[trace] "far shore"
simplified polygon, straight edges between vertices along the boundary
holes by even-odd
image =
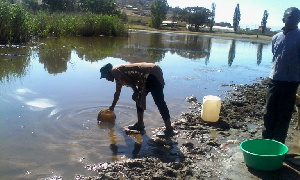
[[[198,32],[194,32],[186,30],[182,30],[164,29],[155,29],[147,26],[139,25],[131,25],[130,30],[138,30],[155,31],[160,32],[179,33],[184,33],[200,35],[205,36],[215,37],[228,39],[247,40],[257,42],[270,42],[272,38],[271,36],[259,35],[238,34],[234,33],[216,32],[203,32],[205,31]]]

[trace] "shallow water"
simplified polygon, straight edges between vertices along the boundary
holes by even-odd
[[[109,62],[114,65],[133,62],[152,62],[160,65],[163,71],[166,84],[165,89],[165,99],[170,110],[171,117],[175,119],[181,112],[188,111],[189,104],[183,100],[193,94],[201,103],[203,96],[210,94],[224,97],[224,91],[230,89],[227,85],[231,83],[238,84],[253,83],[256,78],[268,76],[271,64],[271,47],[269,42],[265,43],[215,38],[193,35],[166,33],[132,32],[129,38],[97,37],[90,38],[74,37],[42,40],[31,46],[16,46],[12,47],[0,46],[0,78],[1,82],[0,93],[0,163],[0,179],[44,179],[48,177],[61,176],[65,179],[73,179],[76,173],[82,172],[87,173],[83,167],[87,164],[120,159],[124,156],[132,157],[135,141],[141,141],[140,137],[129,137],[124,133],[123,126],[135,123],[137,119],[134,103],[131,99],[131,89],[124,87],[119,101],[115,109],[117,117],[116,123],[111,125],[97,125],[96,120],[99,111],[111,105],[115,84],[104,80],[100,80],[99,69],[105,64]],[[143,137],[142,147],[141,151],[147,151],[147,140],[152,134],[152,129],[164,124],[150,94],[147,98],[147,108],[144,119],[146,127],[146,133]],[[114,143],[118,148],[117,155],[111,149]]]

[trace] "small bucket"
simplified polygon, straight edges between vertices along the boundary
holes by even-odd
[[[240,147],[243,152],[244,160],[247,165],[248,166],[254,169],[262,171],[274,171],[281,168],[286,154],[289,150],[289,148],[285,145],[284,144],[274,140],[266,139],[250,139],[243,141],[240,145]]]
[[[201,113],[201,117],[204,121],[211,122],[217,122],[219,120],[219,116],[221,107],[221,100],[218,96],[208,95],[203,97],[203,101]]]

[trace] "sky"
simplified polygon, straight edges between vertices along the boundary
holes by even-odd
[[[240,26],[243,28],[249,28],[254,29],[259,27],[263,18],[264,10],[268,10],[269,16],[267,22],[267,27],[270,27],[272,31],[280,30],[284,25],[282,21],[282,18],[285,10],[290,7],[296,7],[300,9],[300,0],[167,0],[170,7],[179,7],[181,8],[198,6],[203,7],[210,9],[213,2],[216,4],[215,15],[215,22],[227,22],[232,24],[233,20],[233,16],[235,9],[236,5],[239,4],[241,16]]]

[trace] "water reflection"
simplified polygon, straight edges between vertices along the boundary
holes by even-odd
[[[232,64],[235,57],[236,51],[236,40],[232,40],[228,55],[228,66],[230,67]]]
[[[39,58],[39,62],[44,65],[44,69],[50,74],[55,74],[62,73],[67,71],[67,63],[70,61],[71,57],[71,50],[72,50],[70,46],[66,46],[67,42],[67,39],[48,39],[45,43],[41,44],[39,48],[38,49]]]
[[[106,129],[108,129],[108,136],[110,139],[110,143],[109,147],[112,153],[112,161],[118,160],[117,154],[123,153],[119,151],[119,146],[121,146],[122,145],[118,145],[117,137],[115,134],[115,128],[114,130],[115,125],[115,121],[103,121],[99,124],[98,125],[101,130]],[[134,142],[133,146],[132,155],[133,158],[137,157],[141,149],[143,140],[143,135],[148,136],[146,135],[144,130],[142,133],[134,133],[127,131],[126,130],[126,135],[130,137]],[[127,142],[126,144],[130,146],[133,143],[131,142]],[[149,137],[144,137],[147,139],[149,139]],[[124,139],[129,139],[125,137]]]
[[[209,48],[208,48],[210,45],[209,40],[212,38],[207,38],[200,36],[187,35],[186,34],[185,39],[182,39],[184,43],[180,44],[176,48],[175,52],[177,52],[177,54],[183,57],[191,59],[198,59],[207,57],[207,55],[209,52]]]
[[[127,44],[127,40],[126,38],[118,37],[87,37],[81,38],[83,37],[75,37],[77,38],[72,37],[74,38],[69,39],[69,46],[72,46],[73,48],[81,59],[86,61],[93,62],[98,61],[104,59],[108,57],[112,57],[118,54],[121,49]]]
[[[50,74],[56,74],[66,72],[68,63],[71,59],[71,55],[72,51],[76,52],[79,58],[83,60],[92,62],[100,60],[110,56],[113,56],[115,52],[121,48],[126,42],[126,38],[112,38],[108,37],[94,38],[86,37],[82,38],[78,37],[67,37],[63,38],[57,39],[52,38],[43,40],[43,42],[39,46],[36,51],[38,52],[39,56],[39,62],[43,64],[45,69]]]
[[[207,54],[205,60],[205,62],[206,66],[209,62],[210,54],[211,54],[212,42],[212,38],[208,38],[208,42],[207,43],[208,46],[207,51],[208,49]]]
[[[262,60],[263,47],[263,43],[259,43],[258,45],[257,54],[257,65],[260,65]]]
[[[151,59],[151,62],[158,62],[162,60],[165,56],[166,51],[164,47],[162,34],[150,34],[149,37],[149,47],[147,51]]]
[[[9,81],[16,80],[14,79],[20,78],[26,75],[27,69],[28,65],[29,67],[30,61],[31,50],[29,47],[23,46],[2,46],[4,45],[0,46],[0,82]]]
[[[24,76],[30,63],[30,54],[37,54],[40,63],[44,65],[44,69],[50,74],[55,74],[67,72],[68,64],[72,64],[71,59],[72,53],[76,53],[79,58],[86,61],[95,62],[110,57],[119,58],[125,61],[133,63],[136,62],[151,62],[153,63],[162,61],[164,58],[166,53],[176,54],[181,57],[194,60],[203,59],[205,60],[205,65],[208,65],[210,61],[211,51],[212,47],[218,42],[213,41],[211,37],[207,37],[195,35],[182,34],[162,33],[132,32],[128,38],[104,37],[64,37],[57,39],[47,39],[41,40],[40,44],[34,48],[24,47],[11,47],[1,46],[0,51],[0,81],[7,80],[7,81]],[[228,53],[228,67],[232,66],[234,60],[236,55],[236,40],[231,40],[231,44]],[[257,65],[260,65],[262,61],[263,43],[259,43],[257,51]],[[23,55],[21,56],[7,56],[10,54]]]

